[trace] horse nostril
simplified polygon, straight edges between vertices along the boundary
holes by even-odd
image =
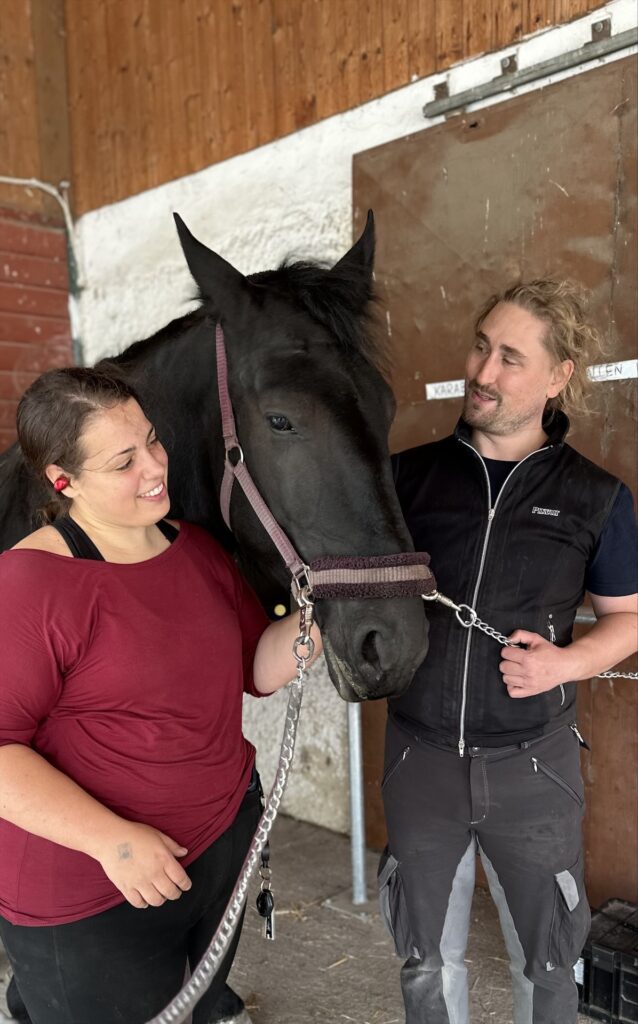
[[[373,630],[366,633],[361,644],[361,654],[364,661],[378,671],[381,667],[377,642],[379,635],[378,631]]]

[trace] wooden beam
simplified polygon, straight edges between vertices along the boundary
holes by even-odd
[[[63,180],[70,183],[72,174],[66,62],[66,37],[64,0],[31,0],[31,17],[33,38],[37,128],[39,152],[39,175],[41,179],[58,187]],[[43,200],[43,214],[54,223],[63,223],[62,213],[58,203],[51,197],[44,195]]]

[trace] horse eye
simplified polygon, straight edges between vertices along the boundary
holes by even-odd
[[[273,430],[280,432],[293,431],[292,425],[286,416],[277,414],[273,415],[269,415],[266,417]]]

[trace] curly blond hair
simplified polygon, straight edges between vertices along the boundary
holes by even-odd
[[[556,397],[548,400],[547,407],[561,409],[569,415],[585,416],[592,411],[589,399],[591,383],[587,373],[589,365],[605,354],[605,344],[600,333],[588,319],[589,292],[577,282],[569,280],[537,279],[527,283],[520,282],[489,298],[476,319],[475,331],[479,331],[483,322],[489,313],[498,303],[507,302],[516,304],[547,324],[547,330],[543,341],[551,357],[557,363],[570,359],[574,365],[574,371],[568,383]]]

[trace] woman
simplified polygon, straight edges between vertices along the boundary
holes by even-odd
[[[231,559],[202,528],[168,521],[167,455],[133,392],[125,382],[95,369],[73,368],[46,372],[25,393],[18,410],[18,436],[26,459],[52,490],[47,523],[0,557],[0,621],[3,635],[0,686],[0,931],[33,1024],[140,1024],[159,1012],[181,986],[187,961],[193,967],[206,949],[232,890],[259,817],[260,804],[253,749],[241,733],[242,693],[263,696],[280,688],[296,673],[291,647],[298,630],[295,615],[271,625]],[[219,1019],[215,1011],[234,953],[233,945],[215,982],[194,1013],[193,1024]]]

